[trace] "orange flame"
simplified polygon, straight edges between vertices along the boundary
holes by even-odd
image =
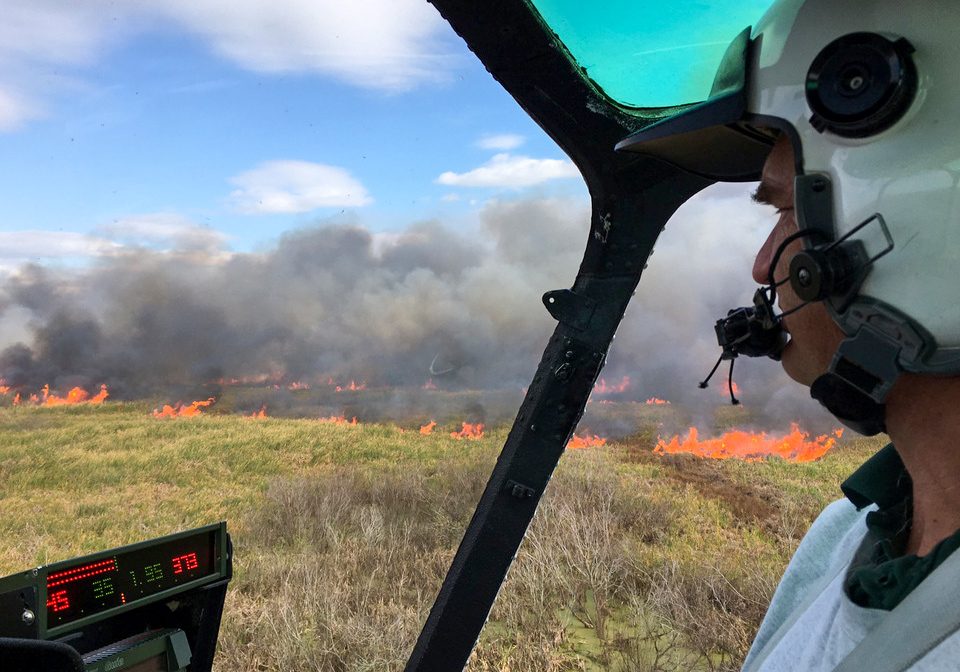
[[[356,383],[355,381],[351,380],[348,386],[335,386],[335,392],[352,391],[360,391],[366,389],[366,382]]]
[[[458,439],[479,439],[483,437],[484,433],[484,425],[481,423],[473,424],[465,422],[462,422],[462,429],[458,432],[451,432],[450,437]]]
[[[90,397],[89,393],[79,387],[75,387],[70,390],[64,398],[50,392],[49,385],[45,385],[42,390],[44,406],[52,406],[73,405],[86,403],[95,405],[99,405],[109,396],[106,385],[101,385],[100,390],[97,395]],[[35,395],[31,395],[31,401],[35,401],[39,402]]]
[[[13,405],[18,407],[21,403],[21,393],[17,392],[13,400]]]
[[[423,384],[422,389],[427,390],[434,390],[438,389],[436,384],[433,381],[431,377]]]
[[[44,397],[44,405],[49,406],[70,405],[82,403],[88,400],[89,395],[86,391],[79,387],[75,387],[70,390],[65,398],[63,398],[49,392],[49,386],[45,386],[43,391]]]
[[[666,405],[670,404],[670,401],[665,400],[655,397],[651,397],[645,401],[645,405]]]
[[[300,381],[294,381],[288,385],[288,390],[292,391],[303,390],[309,390],[312,388],[308,383]]]
[[[592,436],[588,435],[581,437],[574,435],[567,444],[567,448],[574,449],[594,447],[602,446],[606,444],[606,439],[595,435]]]
[[[266,412],[266,405],[262,405],[259,410],[248,415],[243,416],[245,417],[255,419],[266,419],[268,416]]]
[[[330,423],[335,424],[350,425],[354,426],[359,424],[356,417],[354,417],[349,421],[342,415],[338,416],[320,417],[319,421],[323,423]]]
[[[629,376],[623,376],[620,382],[616,384],[612,384],[608,385],[604,379],[601,377],[594,387],[594,392],[599,395],[620,393],[624,392],[630,387],[631,383]]]
[[[188,407],[179,402],[173,406],[165,404],[161,409],[155,409],[152,414],[157,418],[186,417],[192,417],[200,415],[203,408],[208,407],[216,401],[215,397],[211,397],[205,400],[197,401],[192,402]]]
[[[430,421],[425,425],[421,426],[419,430],[420,434],[427,435],[431,434],[433,430],[437,424],[435,421]]]
[[[702,440],[698,440],[698,430],[694,427],[690,428],[686,437],[682,439],[678,436],[673,436],[668,442],[660,438],[653,451],[658,454],[690,453],[702,457],[717,459],[737,458],[746,461],[759,461],[769,456],[778,456],[788,461],[801,462],[809,462],[820,458],[836,444],[836,440],[842,436],[843,429],[834,430],[833,437],[822,435],[810,440],[809,434],[800,430],[795,422],[791,427],[790,433],[782,436],[774,436],[763,433],[754,433],[741,430],[732,430],[718,438]]]
[[[8,386],[4,385],[0,385],[0,395],[5,395],[10,392],[11,388]]]
[[[720,389],[720,392],[723,396],[728,397],[730,396],[731,386],[728,381],[724,381]],[[740,388],[736,382],[732,382],[732,388],[733,396],[740,396]]]

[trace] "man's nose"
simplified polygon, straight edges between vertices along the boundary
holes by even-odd
[[[761,247],[756,255],[752,271],[752,276],[755,282],[762,285],[769,283],[770,267],[773,260],[774,234],[772,230],[769,236]]]

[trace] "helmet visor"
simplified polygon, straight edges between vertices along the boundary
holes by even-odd
[[[612,101],[623,107],[642,108],[664,108],[700,102],[709,98],[715,76],[728,45],[747,26],[755,22],[773,4],[771,0],[680,0],[665,3],[660,0],[609,0],[593,3],[576,0],[528,0],[586,73]]]

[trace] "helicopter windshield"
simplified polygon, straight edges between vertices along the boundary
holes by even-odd
[[[609,0],[599,3],[585,3],[580,0],[528,0],[590,78],[615,102],[625,107],[656,108],[699,102],[707,98],[725,49],[744,28],[756,22],[772,4],[772,0],[689,0],[666,3],[652,0]]]

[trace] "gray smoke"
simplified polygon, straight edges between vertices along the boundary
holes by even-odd
[[[225,253],[211,235],[182,239],[176,249],[161,251],[124,244],[86,268],[22,267],[0,285],[0,375],[10,385],[26,388],[109,385],[113,398],[138,398],[164,389],[219,380],[267,375],[278,381],[363,381],[371,388],[419,388],[430,380],[442,389],[519,390],[528,384],[554,324],[539,301],[543,291],[571,286],[587,237],[589,213],[583,202],[546,198],[489,203],[482,212],[477,231],[465,232],[435,221],[415,223],[396,235],[373,234],[359,220],[341,217],[283,235],[272,249],[256,253]],[[608,385],[630,378],[628,390],[607,398],[640,401],[654,396],[706,413],[724,403],[725,366],[707,391],[696,387],[718,356],[712,324],[731,307],[748,304],[755,286],[749,276],[753,255],[773,221],[772,213],[750,203],[744,186],[717,186],[692,200],[672,219],[659,243],[616,340],[603,376]],[[743,402],[779,422],[826,418],[772,361],[740,361],[735,375]]]

